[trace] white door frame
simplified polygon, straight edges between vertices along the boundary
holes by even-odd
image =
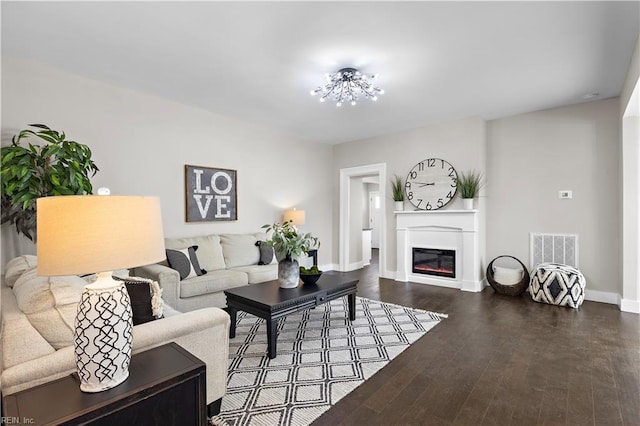
[[[386,203],[387,199],[386,194],[386,163],[374,164],[340,169],[339,239],[339,267],[341,271],[348,271],[349,265],[348,261],[349,257],[350,237],[349,229],[350,207],[350,178],[374,175],[379,176],[379,191],[381,199],[380,225],[379,276],[383,278],[386,267]]]

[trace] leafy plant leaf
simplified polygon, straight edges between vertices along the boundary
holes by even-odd
[[[33,240],[36,234],[36,199],[43,196],[82,194],[92,194],[91,178],[99,170],[91,158],[92,153],[89,147],[74,141],[67,141],[65,133],[56,131],[43,124],[30,124],[29,126],[39,130],[24,129],[12,137],[12,145],[0,149],[1,178],[0,183],[1,208],[1,223],[12,223],[18,232]],[[26,147],[19,145],[23,139],[39,139],[47,143],[43,145],[28,143]]]

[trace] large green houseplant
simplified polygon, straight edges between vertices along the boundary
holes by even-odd
[[[266,244],[273,247],[278,261],[278,279],[282,288],[293,288],[297,287],[299,279],[299,266],[297,258],[314,248],[319,248],[320,244],[319,240],[310,233],[300,234],[290,220],[286,222],[263,226],[267,233],[271,232],[271,238],[266,241]]]
[[[11,145],[0,148],[1,174],[1,223],[10,223],[15,225],[18,234],[22,233],[32,241],[36,236],[36,199],[40,197],[60,195],[74,195],[91,194],[93,189],[90,178],[99,170],[91,158],[92,152],[88,146],[74,141],[67,140],[65,133],[56,131],[43,124],[29,124],[37,130],[24,129],[13,137]],[[27,147],[21,145],[22,140],[37,138],[48,143],[41,145],[29,142]]]

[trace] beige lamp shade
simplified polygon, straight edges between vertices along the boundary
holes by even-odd
[[[305,210],[298,210],[294,208],[294,209],[287,210],[284,212],[283,219],[284,222],[292,221],[292,225],[305,225]]]
[[[159,197],[123,196],[104,196],[84,195],[82,196],[61,196],[45,197],[37,199],[37,239],[38,273],[45,276],[76,275],[110,271],[155,263],[165,258],[164,241]]]

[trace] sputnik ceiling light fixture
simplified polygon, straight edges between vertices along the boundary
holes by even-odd
[[[384,94],[383,90],[373,85],[370,80],[376,79],[377,75],[365,75],[354,68],[343,68],[334,73],[326,74],[327,83],[311,91],[311,96],[320,95],[320,102],[324,102],[328,99],[335,101],[338,108],[345,102],[349,102],[354,106],[360,96],[366,97],[376,101],[379,95]]]

